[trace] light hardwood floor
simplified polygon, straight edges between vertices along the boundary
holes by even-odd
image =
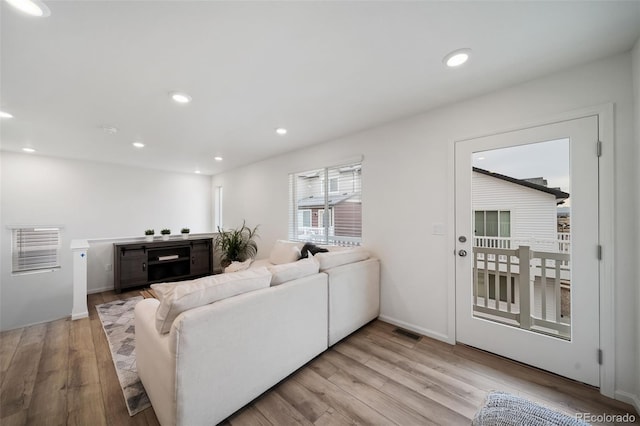
[[[376,320],[328,350],[224,422],[231,425],[347,425],[352,424],[397,425],[468,425],[487,393],[492,390],[501,390],[522,396],[572,415],[578,412],[618,414],[634,413],[639,424],[638,416],[630,406],[601,396],[596,389],[462,345],[451,346],[423,336],[417,341],[394,332],[394,326]],[[90,318],[76,321],[65,319],[0,333],[0,425],[157,425],[158,421],[151,407],[131,418],[127,411],[104,334],[94,305],[138,295],[136,291],[119,294],[107,292],[89,296]]]

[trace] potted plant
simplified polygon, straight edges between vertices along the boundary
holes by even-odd
[[[185,239],[185,240],[189,238],[190,229],[188,228],[182,228],[181,231],[182,238]]]
[[[164,241],[168,241],[171,233],[170,229],[169,229],[166,228],[161,230],[162,240]]]
[[[155,233],[154,229],[148,229],[146,230],[145,231],[145,240],[148,242],[153,242]]]
[[[257,232],[258,226],[252,229],[246,226],[245,221],[240,228],[225,231],[218,227],[218,235],[215,242],[215,247],[220,250],[221,258],[221,263],[223,268],[229,265],[234,261],[242,262],[256,256],[258,248],[254,238],[258,237]]]

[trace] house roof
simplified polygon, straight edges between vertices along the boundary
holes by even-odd
[[[304,198],[298,201],[298,209],[305,207],[307,208],[312,207],[322,207],[325,205],[324,201],[324,197],[319,197],[309,196],[311,197]],[[337,195],[328,195],[328,204],[330,207],[340,203],[352,197],[355,194],[341,194]]]
[[[508,176],[497,173],[491,172],[480,168],[474,167],[471,169],[475,172],[502,180],[519,185],[553,195],[554,195],[557,200],[564,200],[569,198],[570,194],[566,192],[562,191],[558,189],[550,188],[540,185],[524,180],[518,179]]]

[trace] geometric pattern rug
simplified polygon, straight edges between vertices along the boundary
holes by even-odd
[[[589,424],[579,419],[575,418],[535,403],[523,398],[503,392],[499,392],[493,391],[487,396],[484,405],[476,414],[472,422],[472,426],[519,426],[523,425],[530,426],[589,426]]]
[[[96,306],[97,311],[111,349],[111,354],[130,417],[151,406],[149,399],[137,373],[135,349],[134,307],[143,298],[139,296],[132,298],[105,303]]]

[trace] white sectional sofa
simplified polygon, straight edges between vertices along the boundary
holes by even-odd
[[[317,254],[311,259],[285,263],[286,257],[271,256],[278,264],[263,259],[248,270],[203,278],[180,284],[162,284],[154,288],[160,300],[146,298],[135,307],[136,351],[138,372],[161,425],[208,425],[217,424],[289,375],[329,347],[379,315],[379,261],[354,249],[339,253]],[[306,271],[302,277],[285,280],[296,275],[292,270],[297,268]],[[310,262],[317,262],[316,270],[310,271]],[[265,286],[266,280],[279,285]],[[249,291],[239,294],[245,286]]]

